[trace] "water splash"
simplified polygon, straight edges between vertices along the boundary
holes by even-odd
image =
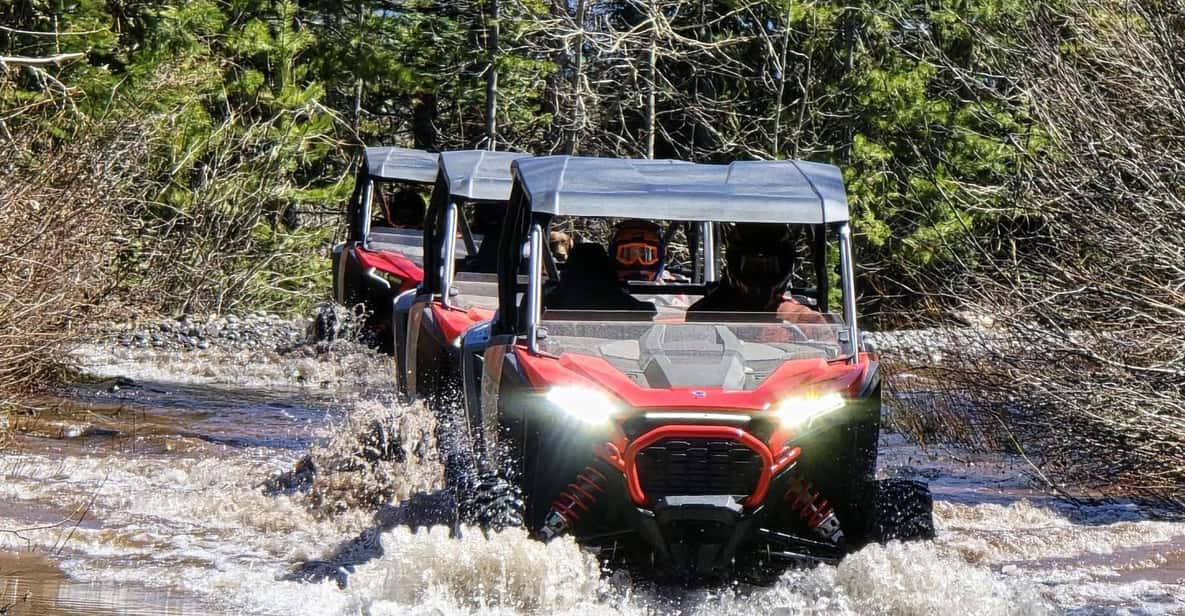
[[[542,545],[516,530],[487,535],[471,528],[452,538],[446,526],[449,503],[439,492],[442,471],[434,453],[432,416],[421,407],[394,404],[389,390],[363,395],[348,391],[316,413],[274,407],[299,418],[316,445],[305,451],[234,436],[252,433],[251,414],[235,408],[235,390],[190,385],[140,399],[141,410],[103,420],[116,437],[62,438],[51,431],[19,436],[0,464],[0,529],[31,529],[18,534],[0,532],[0,550],[59,551],[57,563],[72,580],[153,589],[164,597],[180,592],[213,613],[304,614],[589,614],[930,614],[934,613],[1025,614],[1096,606],[1131,607],[1168,613],[1185,609],[1179,577],[1148,574],[1185,552],[1185,524],[1149,519],[1144,510],[1122,503],[1072,508],[1031,489],[1003,459],[978,460],[973,468],[938,452],[922,452],[889,437],[881,457],[882,475],[929,477],[935,489],[938,536],[932,543],[871,545],[835,565],[788,572],[769,587],[729,586],[692,591],[654,587],[620,572],[605,574],[593,558],[567,539]],[[210,366],[216,379],[268,382],[268,374],[284,374],[288,365],[235,376],[244,364],[236,360]],[[181,383],[188,365],[165,357],[132,378],[165,372]],[[128,439],[188,440],[185,448],[132,448]],[[152,434],[136,434],[123,421],[153,424]],[[288,384],[274,390],[298,405]],[[203,426],[217,426],[219,438],[211,438]]]

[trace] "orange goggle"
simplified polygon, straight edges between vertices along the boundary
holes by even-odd
[[[658,264],[660,257],[660,252],[659,247],[654,245],[640,242],[631,242],[618,245],[616,251],[616,261],[620,264],[625,265],[652,266]]]

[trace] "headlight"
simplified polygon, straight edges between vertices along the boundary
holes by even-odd
[[[590,425],[605,425],[620,409],[618,404],[603,392],[593,388],[578,386],[556,386],[549,389],[544,395],[548,401],[570,416]]]
[[[785,399],[778,404],[775,411],[784,427],[800,428],[808,425],[815,419],[843,408],[845,404],[843,396],[837,392],[833,392],[816,396],[797,396]]]

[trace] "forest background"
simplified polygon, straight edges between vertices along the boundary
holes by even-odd
[[[708,162],[758,158],[803,158],[841,165],[854,211],[863,315],[880,327],[938,327],[949,333],[941,350],[894,370],[944,387],[893,420],[921,439],[942,439],[1026,453],[1050,480],[1177,501],[1185,483],[1185,8],[1183,0],[878,0],[851,3],[791,0],[492,0],[266,1],[4,0],[0,12],[0,388],[11,393],[52,382],[61,347],[89,322],[139,315],[265,310],[298,312],[329,295],[327,248],[341,232],[340,214],[363,145],[399,145],[433,149],[492,147],[535,153],[671,158]]]

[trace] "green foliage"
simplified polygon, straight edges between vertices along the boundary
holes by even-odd
[[[800,75],[809,70],[826,93],[810,103],[810,92],[793,92],[816,120],[808,133],[788,136],[789,155],[828,159],[844,167],[863,261],[873,264],[879,274],[871,282],[880,297],[916,286],[920,273],[940,271],[948,262],[976,259],[966,238],[995,223],[999,212],[1007,207],[1008,194],[1002,189],[1018,172],[1024,152],[1018,145],[1028,130],[1021,101],[1006,94],[1007,84],[992,69],[1004,64],[1003,45],[989,35],[1004,36],[1033,9],[1029,4],[1003,0],[975,3],[933,2],[921,5],[892,2],[870,2],[840,11],[828,6],[795,4],[789,13],[793,39],[791,49],[806,49],[808,67],[790,67]]]
[[[40,56],[81,51],[86,58],[37,71],[9,71],[0,77],[0,119],[6,132],[32,130],[62,144],[98,127],[135,126],[152,153],[140,181],[151,188],[143,227],[165,235],[140,239],[143,249],[128,252],[130,262],[149,258],[157,241],[195,247],[176,251],[184,269],[203,275],[170,283],[170,308],[225,304],[228,284],[236,301],[299,305],[305,283],[324,271],[323,248],[329,233],[286,229],[277,223],[286,208],[337,206],[349,188],[351,150],[362,144],[396,144],[443,150],[485,143],[486,80],[492,65],[498,74],[498,146],[545,153],[568,147],[567,130],[582,131],[579,152],[598,156],[645,153],[645,93],[654,93],[658,155],[705,161],[758,157],[806,158],[838,163],[844,170],[855,218],[860,259],[877,273],[867,281],[877,295],[898,295],[922,274],[976,258],[961,240],[1011,212],[1008,180],[1016,174],[1025,148],[1040,148],[1043,137],[1030,131],[1021,98],[996,68],[1008,65],[1009,35],[1039,7],[1019,0],[842,3],[793,0],[667,0],[652,4],[589,0],[584,49],[573,49],[575,31],[557,30],[555,15],[571,18],[576,3],[538,0],[499,0],[500,50],[490,55],[490,0],[407,0],[402,2],[257,0],[197,0],[131,4],[78,0],[68,6],[24,0],[0,6],[0,22],[25,31],[63,33],[56,37],[0,31],[0,54]],[[647,84],[646,55],[652,40],[664,47],[656,67],[662,83]],[[657,10],[673,30],[654,33],[645,12]],[[575,105],[566,97],[579,96],[583,117],[576,128],[564,128]],[[584,63],[580,89],[572,72],[577,55]]]
[[[337,118],[322,103],[324,88],[310,77],[304,55],[315,42],[294,2],[239,2],[231,5],[205,0],[132,7],[113,16],[104,3],[82,3],[81,10],[31,6],[17,24],[30,31],[75,30],[100,30],[91,36],[56,37],[71,44],[61,52],[79,50],[93,56],[118,59],[118,63],[75,62],[55,69],[48,75],[79,90],[67,98],[74,107],[69,114],[21,114],[16,117],[50,127],[84,125],[94,130],[117,130],[130,123],[143,131],[142,144],[152,151],[148,165],[138,170],[140,187],[148,186],[147,205],[133,204],[148,234],[126,250],[128,285],[153,285],[163,309],[225,309],[232,303],[278,305],[295,308],[325,293],[322,246],[331,239],[327,230],[286,230],[276,223],[285,209],[328,196],[327,186],[337,187],[341,167],[329,160],[338,156]],[[22,100],[55,99],[55,90],[20,81],[0,90],[5,107]],[[3,53],[50,54],[46,36],[28,35],[38,46],[10,39]],[[169,261],[167,271],[141,267],[143,262],[163,253]],[[60,140],[71,137],[61,129],[50,132]]]

